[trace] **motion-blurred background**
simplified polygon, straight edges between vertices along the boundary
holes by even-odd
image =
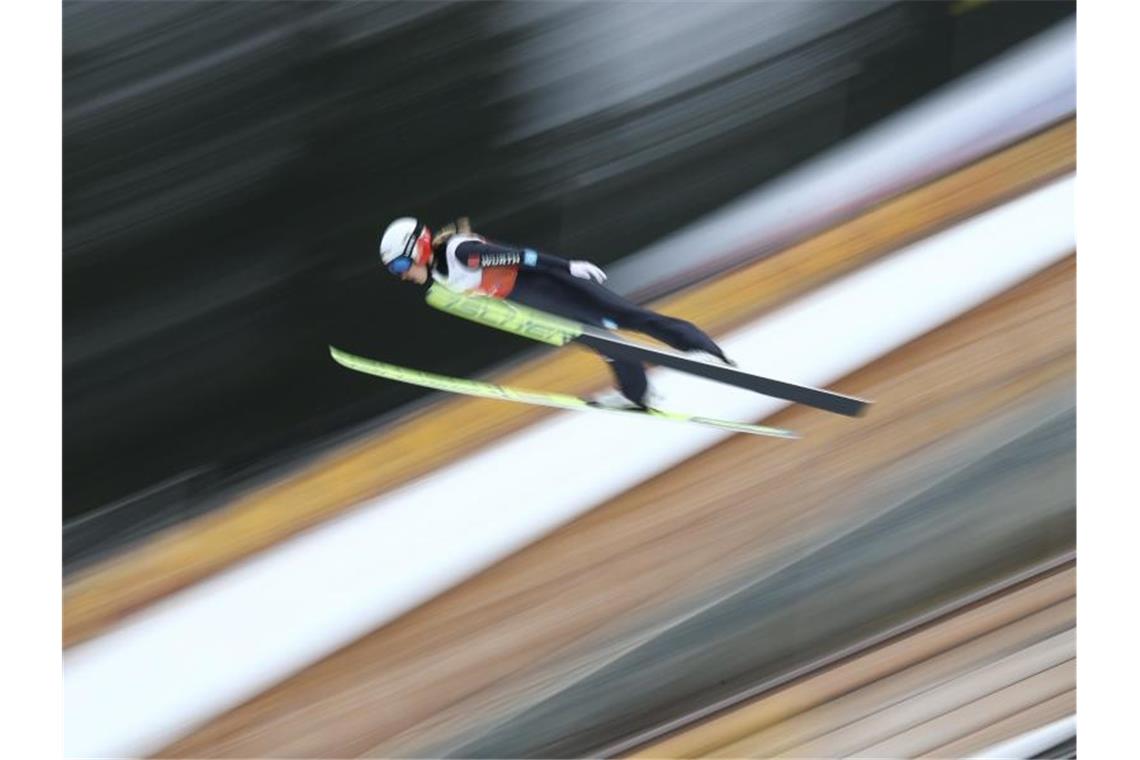
[[[965,755],[1018,740],[1017,751],[1071,752],[1073,516],[1073,248],[1063,184],[1074,171],[1073,2],[64,2],[64,541],[69,753],[211,757],[706,755]],[[851,422],[806,409],[757,410],[804,435],[799,442],[704,438],[651,421],[620,422],[673,448],[608,459],[614,484],[583,490],[612,476],[557,449],[559,414],[451,398],[348,373],[328,360],[327,344],[429,371],[581,393],[606,385],[605,366],[585,353],[554,352],[432,311],[378,266],[377,235],[393,217],[412,214],[436,227],[463,214],[486,236],[604,265],[615,289],[731,340],[848,303],[848,317],[818,328],[786,323],[796,340],[751,358],[762,374],[830,386],[877,401],[867,418]],[[353,524],[354,549],[320,530],[407,508],[421,516],[463,500],[483,542],[463,550],[408,523]],[[541,492],[473,491],[463,468],[471,460],[509,481],[519,468],[542,468],[556,505]],[[322,585],[301,540],[327,544],[373,590]],[[873,291],[860,282],[913,251],[951,268]],[[463,555],[454,567],[396,565],[384,542],[397,537],[422,557]],[[573,435],[627,435],[596,420]],[[881,348],[826,365],[873,336]],[[301,618],[317,632],[286,643]],[[392,589],[438,572],[416,592]],[[509,533],[528,513],[548,520]],[[256,641],[279,630],[280,652]],[[155,693],[162,676],[182,700]]]

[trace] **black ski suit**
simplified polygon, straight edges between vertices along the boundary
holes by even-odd
[[[634,304],[594,281],[573,276],[570,272],[570,262],[555,256],[489,242],[476,236],[457,235],[446,246],[446,251],[436,256],[433,264],[434,276],[462,289],[471,289],[476,277],[483,278],[483,270],[514,267],[513,284],[495,295],[549,313],[599,327],[628,329],[646,334],[682,351],[703,351],[727,361],[718,345],[706,334],[689,322],[657,313]],[[622,394],[633,403],[644,406],[648,384],[644,365],[638,362],[605,355],[604,349],[596,349],[610,365]]]

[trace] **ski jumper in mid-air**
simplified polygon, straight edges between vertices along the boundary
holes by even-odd
[[[390,273],[404,280],[424,286],[436,281],[455,291],[478,293],[504,299],[583,323],[610,329],[622,328],[644,333],[682,351],[704,353],[732,365],[718,345],[693,324],[640,307],[602,286],[606,276],[601,269],[588,261],[568,260],[530,249],[496,243],[472,232],[465,219],[442,229],[434,236],[423,223],[407,216],[393,221],[381,235],[380,258]],[[648,381],[643,363],[606,355],[604,349],[597,349],[611,366],[622,395],[635,407],[648,407]]]

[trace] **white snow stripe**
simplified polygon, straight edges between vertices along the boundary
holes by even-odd
[[[970,760],[1007,760],[1011,758],[1023,759],[1030,758],[1075,736],[1077,729],[1076,716],[1074,715],[1056,721],[1004,742],[994,745],[972,756]]]

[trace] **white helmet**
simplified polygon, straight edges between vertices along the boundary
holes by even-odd
[[[427,265],[431,260],[432,251],[431,247],[432,239],[431,231],[424,225],[412,217],[402,217],[390,223],[382,235],[379,249],[382,263],[394,274],[403,274],[415,264]]]

